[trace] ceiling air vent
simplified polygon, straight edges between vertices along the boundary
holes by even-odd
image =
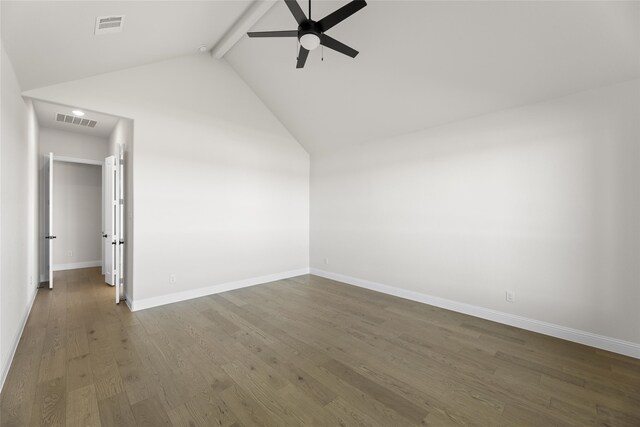
[[[113,33],[118,33],[122,32],[124,21],[125,15],[115,15],[109,16],[97,17],[95,27],[95,35],[99,35]]]
[[[56,113],[55,121],[60,122],[86,127],[93,128],[97,125],[97,121],[65,114],[61,113]]]

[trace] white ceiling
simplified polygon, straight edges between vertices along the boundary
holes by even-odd
[[[61,105],[38,100],[34,100],[33,103],[38,122],[41,127],[57,129],[66,131],[86,134],[106,138],[110,136],[114,129],[119,119],[118,117],[86,110],[85,109]],[[92,128],[66,123],[62,123],[55,120],[55,114],[60,113],[68,115],[73,115],[72,111],[77,109],[86,112],[84,118],[97,121],[96,127]]]
[[[324,48],[324,63],[319,50],[312,52],[304,69],[295,70],[295,39],[250,39],[245,36],[225,57],[298,140],[312,152],[414,131],[433,126],[640,76],[640,2],[548,2],[368,1],[369,5],[327,33],[360,51],[359,57],[352,59]],[[253,27],[253,31],[295,29],[295,23],[284,3],[279,2]],[[347,2],[313,2],[314,17],[321,17]]]
[[[555,97],[640,76],[640,2],[586,1],[535,2],[515,1],[368,1],[369,5],[327,33],[361,52],[355,60],[324,48],[324,62],[320,62],[320,49],[311,53],[304,70],[295,69],[296,39],[243,39],[224,57],[310,153],[418,130],[427,127]],[[11,1],[1,0],[2,42],[11,58],[23,91],[187,54],[195,54],[199,45],[213,46],[249,6],[250,1]],[[257,30],[296,29],[295,22],[283,2],[278,2],[252,29]],[[124,33],[98,36],[92,35],[97,15],[126,14]],[[345,1],[313,1],[313,12],[316,19],[344,5]],[[307,1],[299,1],[306,12]]]
[[[1,0],[1,27],[3,44],[12,61],[22,89],[26,90],[153,62],[178,56],[196,53],[200,45],[212,47],[247,8],[251,1],[97,1],[11,1]],[[94,36],[95,17],[113,14],[126,14],[122,33]]]

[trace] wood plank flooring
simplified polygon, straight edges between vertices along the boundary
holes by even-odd
[[[39,290],[1,397],[1,426],[56,425],[85,426],[292,426],[305,425],[342,426],[469,425],[540,426],[588,425],[609,426],[640,426],[640,361],[630,358],[312,276],[304,276],[132,313],[125,306],[113,304],[113,289],[104,284],[97,268],[56,273],[56,290]]]

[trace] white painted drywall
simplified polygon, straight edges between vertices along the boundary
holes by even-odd
[[[100,166],[77,163],[54,161],[53,180],[54,193],[53,204],[53,232],[57,237],[53,243],[54,249],[53,270],[61,270],[91,265],[101,265],[102,223],[102,170]]]
[[[29,246],[28,255],[29,286],[37,287],[39,282],[38,278],[39,262],[39,243],[42,239],[40,235],[38,226],[39,222],[38,207],[39,201],[38,197],[39,185],[39,181],[37,173],[39,165],[38,150],[40,127],[34,107],[33,102],[29,99],[24,99],[28,109],[27,124],[28,149],[27,164],[27,178],[28,218],[27,242]]]
[[[26,95],[68,105],[78,105],[88,109],[134,119],[133,170],[133,192],[135,205],[133,295],[135,301],[295,270],[308,268],[309,214],[309,158],[307,153],[228,65],[222,61],[214,61],[207,55],[193,55],[30,91]],[[175,274],[176,284],[169,283],[169,274]]]
[[[12,65],[2,45],[0,60],[1,97],[0,120],[0,272],[0,386],[4,383],[9,366],[36,291],[35,267],[36,263],[36,224],[35,220],[36,190],[36,158],[37,124],[32,106],[23,99]]]
[[[119,119],[114,128],[108,140],[108,155],[119,156],[119,145],[126,145],[128,137],[131,132],[132,135],[132,127],[130,124],[131,120],[127,119]]]
[[[311,264],[314,268],[543,321],[640,344],[640,79],[627,82],[405,135],[312,156],[311,201]],[[505,302],[505,290],[515,291],[516,303]]]
[[[39,150],[40,154],[44,156],[51,152],[56,156],[61,156],[78,158],[91,160],[102,161],[109,155],[109,140],[105,138],[74,132],[42,127],[40,131],[40,141]]]
[[[124,178],[125,192],[124,196],[125,204],[125,219],[123,228],[124,232],[124,253],[125,263],[123,279],[125,299],[131,301],[132,297],[132,283],[134,263],[133,254],[133,248],[134,244],[133,235],[134,220],[133,213],[133,183],[132,178],[133,162],[132,158],[133,148],[133,120],[124,118],[120,118],[109,138],[109,154],[118,157],[120,145],[124,146],[124,153],[125,169]]]

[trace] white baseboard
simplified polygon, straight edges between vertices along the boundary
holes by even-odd
[[[89,261],[72,263],[64,264],[57,264],[53,265],[53,271],[59,271],[77,269],[83,268],[98,267],[102,266],[102,261],[98,260],[96,261]]]
[[[37,289],[34,285],[33,290],[33,294],[27,310],[21,322],[21,324],[16,334],[15,335],[6,365],[2,367],[2,371],[0,379],[0,392],[2,391],[5,381],[7,377],[20,340],[22,336],[25,327],[37,294]]]
[[[269,275],[246,279],[186,291],[178,292],[160,296],[131,301],[127,299],[127,303],[132,311],[137,311],[181,301],[219,293],[242,288],[294,277],[310,273],[308,267],[303,269],[293,270]]]
[[[554,324],[481,307],[407,290],[370,281],[340,274],[311,268],[310,273],[315,275],[398,297],[415,301],[489,320],[531,331],[609,351],[640,359],[640,344],[578,330]]]

